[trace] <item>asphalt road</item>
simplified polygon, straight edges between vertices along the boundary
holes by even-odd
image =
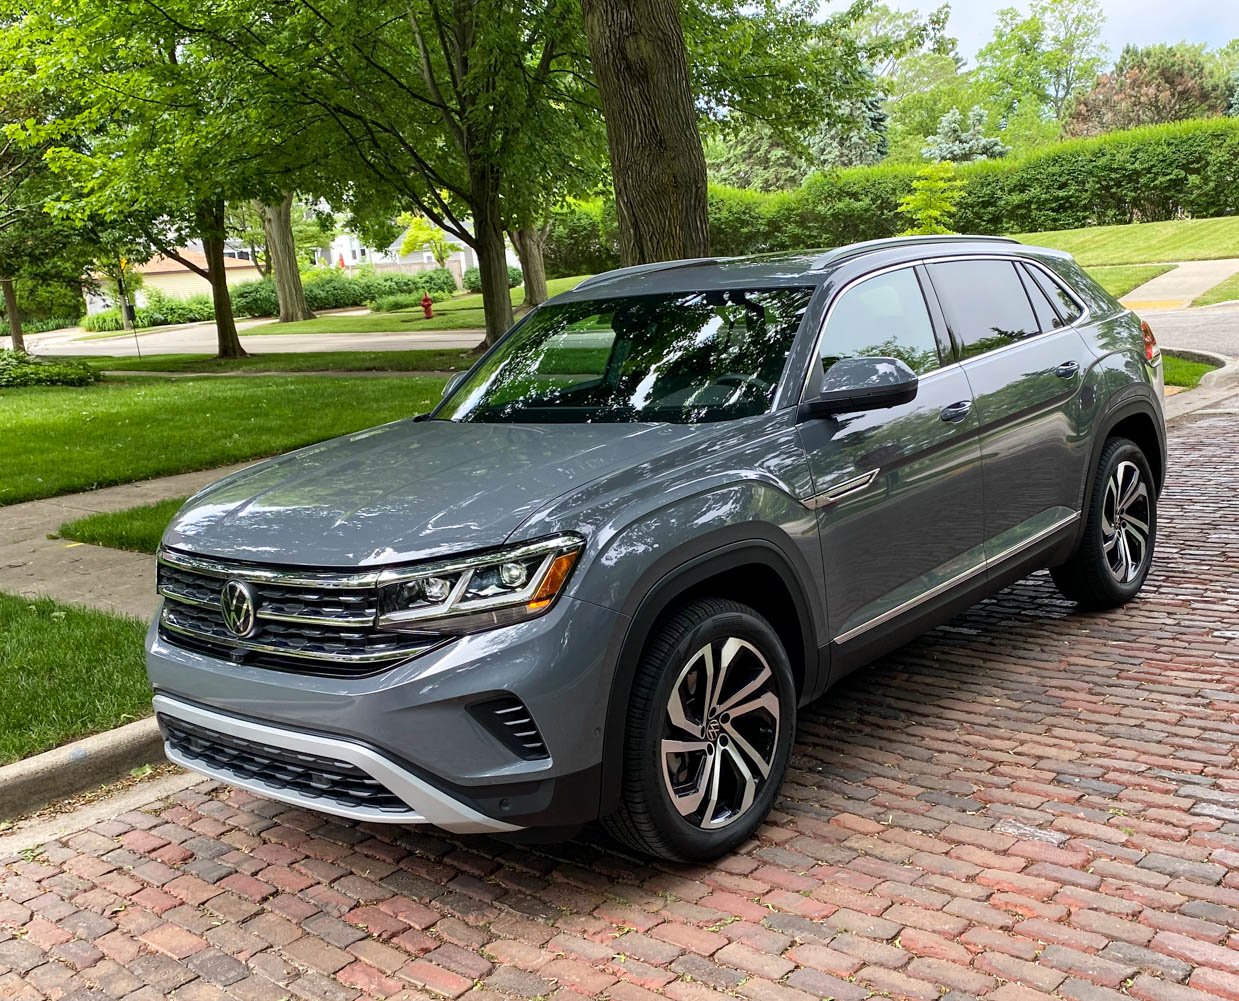
[[[1239,357],[1239,304],[1200,308],[1153,312],[1143,314],[1150,324],[1160,344],[1164,347],[1207,351],[1230,357]]]

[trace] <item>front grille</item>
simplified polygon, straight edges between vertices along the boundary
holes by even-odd
[[[385,786],[354,765],[325,757],[266,746],[240,737],[216,732],[165,714],[158,714],[158,720],[170,747],[216,774],[222,773],[240,780],[257,780],[269,788],[287,791],[308,799],[328,802],[353,809],[364,808],[395,814],[414,812]]]
[[[377,572],[340,574],[312,571],[281,571],[266,567],[232,563],[165,550],[159,555],[158,590],[165,600],[160,621],[161,637],[170,644],[256,666],[319,676],[354,677],[377,673],[428,649],[436,641],[376,628],[378,607]],[[247,636],[238,636],[225,625],[221,607],[221,590],[229,579],[245,581],[253,591],[256,610],[255,628]]]
[[[534,760],[549,757],[546,745],[528,708],[515,695],[505,695],[470,705],[468,709],[498,740],[523,759]]]

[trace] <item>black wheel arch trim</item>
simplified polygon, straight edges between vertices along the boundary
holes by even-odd
[[[798,666],[803,682],[799,696],[800,705],[820,695],[829,676],[824,600],[810,601],[808,588],[813,577],[802,556],[773,528],[759,523],[746,523],[709,533],[657,560],[639,580],[622,610],[625,616],[613,640],[615,665],[604,723],[599,815],[606,816],[617,807],[620,793],[629,695],[642,652],[659,618],[681,597],[710,578],[747,565],[759,564],[777,574],[791,597],[800,631],[804,663]]]

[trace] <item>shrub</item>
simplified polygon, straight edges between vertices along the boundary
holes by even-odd
[[[87,386],[99,380],[99,374],[82,362],[68,360],[44,361],[18,351],[0,349],[0,387],[7,388],[29,386]]]
[[[368,305],[373,312],[393,312],[398,311],[420,309],[422,304],[421,300],[424,294],[429,294],[433,302],[437,303],[450,300],[453,295],[440,291],[403,293],[381,296],[371,301]]]
[[[482,287],[480,269],[475,266],[464,271],[462,275],[462,284],[465,290],[472,293],[481,293]],[[521,271],[518,267],[507,266],[508,288],[515,288],[521,285],[523,281],[523,276]]]
[[[278,298],[274,281],[269,278],[239,283],[230,287],[230,297],[234,314],[238,317],[262,317],[275,316],[279,314]]]
[[[590,202],[573,202],[557,210],[553,213],[543,252],[546,271],[549,278],[598,273],[618,267],[619,259],[617,235],[618,226],[613,202],[598,199]]]
[[[60,316],[41,319],[23,319],[22,324],[23,335],[34,335],[51,331],[60,330],[78,325],[79,317]],[[9,329],[7,320],[0,319],[0,336],[9,336]]]
[[[184,299],[170,296],[157,289],[152,288],[146,294],[146,304],[139,312],[145,314],[146,320],[141,326],[158,326],[211,321],[214,317],[214,308],[210,297],[204,294],[196,294]]]

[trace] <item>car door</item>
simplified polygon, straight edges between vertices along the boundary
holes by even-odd
[[[829,307],[806,395],[812,394],[826,371],[842,357],[891,356],[906,362],[921,377],[914,401],[891,408],[804,422],[799,429],[814,482],[817,525],[823,553],[830,629],[837,646],[867,639],[866,634],[983,569],[980,453],[971,389],[942,331],[936,330],[922,287],[923,275],[912,265],[870,275],[844,288]]]
[[[1075,327],[1066,324],[1022,261],[1000,258],[973,258],[931,263],[926,268],[975,398],[984,474],[986,557],[995,563],[1055,533],[1078,517],[1079,493],[1090,445],[1081,411],[1089,405],[1080,395],[1094,357]]]

